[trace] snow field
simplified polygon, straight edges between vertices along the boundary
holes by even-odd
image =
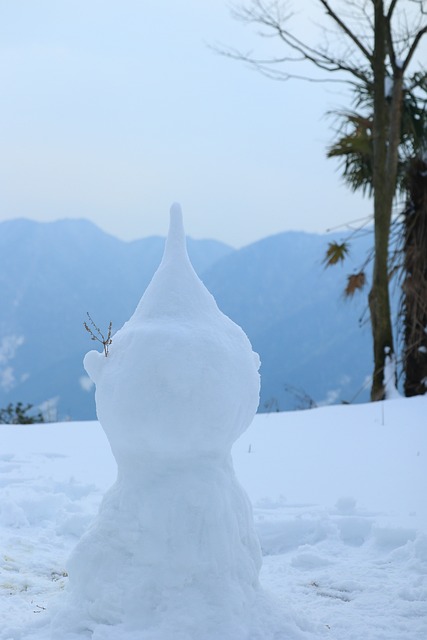
[[[255,525],[263,551],[262,586],[278,598],[279,609],[263,622],[267,638],[277,616],[297,623],[300,633],[289,623],[289,640],[299,637],[339,640],[421,640],[427,636],[427,524],[425,490],[427,483],[426,398],[411,398],[367,405],[330,407],[308,411],[256,416],[253,423],[232,449],[237,477],[253,501]],[[67,558],[97,513],[103,494],[115,480],[116,465],[107,440],[98,422],[0,427],[2,445],[0,459],[0,537],[2,550],[0,572],[0,640],[49,640],[49,618],[61,601],[67,580]],[[111,629],[98,628],[96,638],[110,639]],[[112,635],[113,640],[135,640],[125,631],[123,636]]]

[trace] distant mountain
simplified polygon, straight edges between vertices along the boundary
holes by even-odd
[[[64,220],[52,223],[36,223],[25,219],[0,223],[0,406],[19,401],[44,406],[53,418],[92,419],[95,415],[93,389],[82,365],[83,354],[95,346],[82,326],[88,310],[101,329],[106,329],[111,320],[116,331],[131,315],[160,261],[164,245],[164,238],[153,237],[131,242],[123,242],[105,233],[87,220]],[[318,403],[367,399],[367,392],[361,391],[365,379],[371,370],[370,337],[369,327],[359,328],[358,323],[366,298],[345,302],[342,297],[346,270],[339,268],[324,270],[320,264],[330,236],[288,232],[270,237],[237,251],[217,241],[188,239],[188,250],[195,269],[217,300],[219,307],[245,330],[262,359],[262,390],[260,410],[283,410],[307,404],[308,396]],[[354,265],[364,261],[366,242],[354,252]]]

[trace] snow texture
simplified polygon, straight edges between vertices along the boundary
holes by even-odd
[[[420,640],[427,637],[427,503],[425,499],[427,439],[427,396],[360,405],[327,407],[305,411],[256,415],[252,424],[233,446],[232,453],[236,474],[254,504],[255,525],[264,555],[260,583],[277,597],[282,607],[265,616],[258,639],[272,638],[280,620],[290,618],[299,626],[277,635],[277,640],[295,640],[302,636],[308,640]],[[64,588],[68,589],[68,556],[96,514],[104,492],[113,482],[118,469],[105,435],[98,422],[1,426],[0,485],[0,640],[50,640],[49,619],[64,602]],[[74,634],[75,640],[137,640],[159,637],[159,628],[137,634],[117,626],[97,624],[92,631]],[[222,612],[218,610],[218,640],[233,640],[221,631]],[[174,638],[183,638],[178,620]]]
[[[396,386],[397,375],[396,372],[396,360],[395,355],[390,353],[390,349],[387,347],[386,352],[384,370],[384,377],[385,395],[388,400],[400,398],[400,394]]]
[[[261,565],[261,555],[249,501],[235,478],[231,457],[231,446],[253,421],[259,401],[259,361],[243,331],[221,312],[193,269],[188,259],[180,206],[171,207],[171,223],[163,260],[130,320],[114,336],[108,357],[96,351],[88,352],[83,363],[96,388],[96,404],[99,421],[105,431],[118,467],[117,481],[105,496],[94,524],[78,544],[69,562],[69,584],[64,605],[52,623],[52,638],[66,638],[82,632],[93,633],[99,625],[126,629],[130,633],[147,633],[140,638],[231,638],[239,640],[255,633],[258,614],[262,617],[270,599],[260,590],[258,577]],[[104,629],[102,638],[116,637],[114,629],[109,636]]]

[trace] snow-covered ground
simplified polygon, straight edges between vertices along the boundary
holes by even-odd
[[[236,474],[253,503],[255,521],[263,552],[262,585],[278,597],[284,618],[294,620],[302,632],[290,631],[288,640],[304,637],[337,640],[422,640],[427,637],[427,397],[364,405],[328,407],[300,412],[259,415],[232,449]],[[116,467],[106,436],[97,422],[18,426],[0,426],[0,532],[1,548],[0,581],[0,640],[49,640],[49,617],[60,604],[67,581],[67,558],[95,515],[104,492],[115,481]]]

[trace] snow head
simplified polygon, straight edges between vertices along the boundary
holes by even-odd
[[[171,456],[194,455],[202,453],[224,453],[251,422],[259,403],[259,361],[243,331],[219,310],[214,299],[197,276],[188,258],[180,206],[175,203],[170,211],[170,229],[162,262],[132,317],[114,337],[108,357],[95,351],[88,353],[84,362],[85,368],[97,387],[96,398],[98,417],[107,434],[117,460],[156,453]]]

